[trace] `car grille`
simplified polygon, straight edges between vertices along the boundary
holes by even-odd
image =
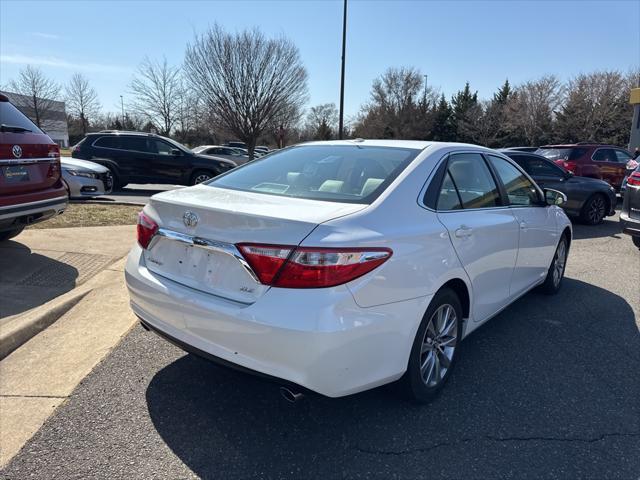
[[[102,181],[105,188],[105,193],[110,193],[112,189],[113,185],[113,178],[111,173],[109,172],[104,172],[106,173],[98,174],[98,178]]]

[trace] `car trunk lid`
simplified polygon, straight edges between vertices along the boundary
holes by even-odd
[[[319,201],[232,190],[203,185],[166,192],[152,197],[145,211],[157,221],[161,230],[144,254],[147,266],[150,271],[186,286],[238,302],[253,303],[269,288],[256,280],[235,245],[239,243],[253,243],[277,245],[298,245],[318,224],[362,210],[367,205]]]

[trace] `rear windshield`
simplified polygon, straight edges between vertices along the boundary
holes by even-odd
[[[243,191],[249,191],[275,195],[327,201],[368,204],[375,200],[408,164],[416,157],[420,150],[414,149],[349,145],[333,146],[306,146],[302,145],[281,151],[249,163],[209,182],[211,186]]]
[[[535,153],[543,156],[549,159],[554,161],[559,160],[574,160],[579,158],[587,152],[587,148],[564,147],[566,148],[542,148],[538,149]]]
[[[6,128],[17,127],[23,131],[22,129],[37,133],[42,133],[40,129],[27,117],[9,102],[4,102],[0,102],[0,124]]]

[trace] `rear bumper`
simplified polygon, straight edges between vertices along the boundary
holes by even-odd
[[[26,203],[0,207],[0,230],[7,230],[43,221],[63,212],[68,204],[68,198],[65,191],[64,196],[60,196],[53,198]]]
[[[329,397],[338,397],[369,389],[398,379],[405,372],[412,343],[423,313],[431,297],[426,297],[369,308],[358,307],[346,286],[322,289],[297,290],[272,288],[252,304],[241,304],[192,289],[151,273],[145,266],[140,247],[136,245],[130,253],[125,270],[125,275],[133,310],[147,326],[185,350],[289,383],[295,384]]]
[[[640,237],[640,219],[636,219],[629,217],[628,213],[622,211],[620,215],[620,222],[624,233],[629,235],[634,236]]]

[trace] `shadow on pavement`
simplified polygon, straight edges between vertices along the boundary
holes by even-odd
[[[531,292],[461,343],[460,358],[453,376],[439,397],[423,407],[402,400],[392,385],[337,400],[314,395],[292,406],[279,398],[277,386],[247,375],[221,368],[191,355],[184,356],[155,374],[145,394],[152,423],[168,447],[197,475],[204,478],[372,478],[492,478],[510,474],[522,478],[559,477],[628,478],[640,472],[640,380],[640,336],[631,307],[625,299],[593,285],[567,278],[560,295],[549,297]]]
[[[66,262],[71,254],[67,254],[54,258],[33,252],[25,245],[16,241],[3,242],[0,248],[0,319],[22,313],[32,308],[39,306],[56,297],[73,289],[79,274],[78,269]]]
[[[625,236],[622,231],[617,215],[616,217],[607,217],[601,224],[592,226],[579,223],[577,221],[573,221],[573,240],[608,237],[622,238]]]

